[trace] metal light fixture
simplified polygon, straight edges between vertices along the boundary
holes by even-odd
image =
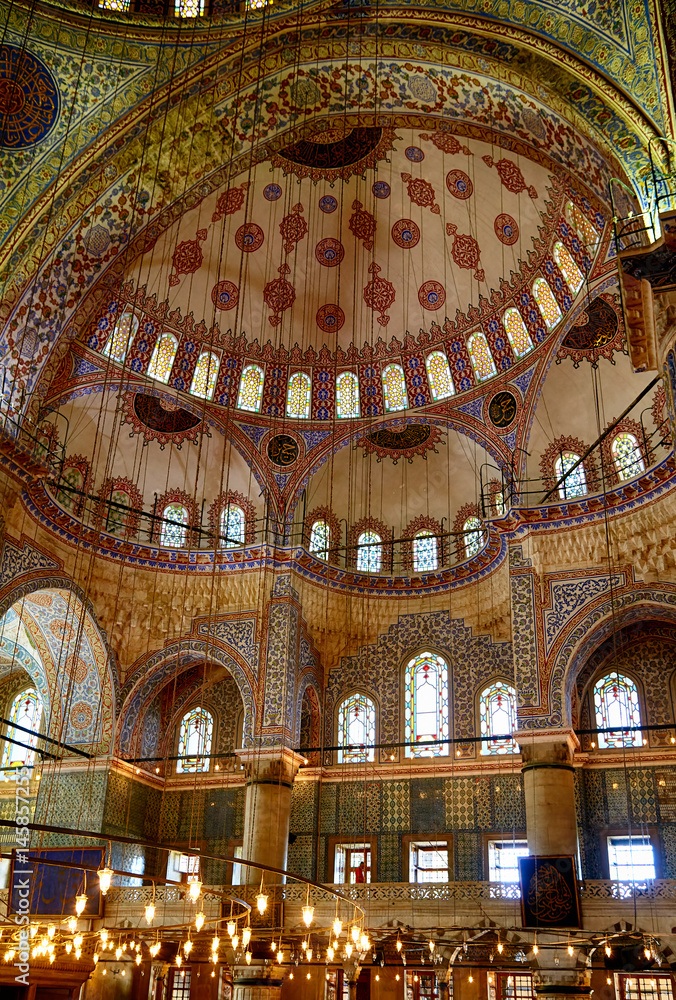
[[[334,920],[332,927],[334,934],[336,938],[340,937],[342,930],[342,922],[337,914]]]
[[[202,883],[197,876],[189,882],[189,895],[191,902],[196,903],[200,896],[202,887]]]
[[[258,911],[262,915],[267,908],[268,900],[268,895],[264,893],[264,876],[262,876],[259,892],[256,897],[256,903]]]
[[[148,924],[151,924],[154,918],[156,912],[154,903],[152,902],[145,906],[145,918]]]
[[[245,954],[245,958],[247,965],[251,964],[252,957],[252,953],[251,952],[247,950]]]
[[[313,921],[314,913],[314,906],[308,903],[306,903],[302,908],[302,914],[303,920],[306,926],[309,927]]]
[[[98,871],[99,887],[102,895],[106,895],[111,886],[114,872],[110,867],[104,867]]]
[[[199,911],[195,919],[195,924],[197,932],[200,932],[204,924],[205,920],[205,916],[203,911]]]
[[[75,901],[75,909],[77,916],[81,916],[85,909],[88,899],[87,895],[83,893],[76,896]]]
[[[251,939],[251,929],[248,925],[243,929],[242,936],[242,944],[244,948],[247,948]]]

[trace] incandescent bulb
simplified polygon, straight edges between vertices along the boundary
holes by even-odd
[[[257,908],[260,914],[263,914],[267,908],[268,900],[268,895],[262,892],[259,892],[256,897],[256,902]]]
[[[111,887],[112,877],[114,873],[112,869],[106,867],[98,870],[99,884],[100,890],[102,895],[105,895]]]
[[[342,922],[337,915],[333,922],[332,928],[335,936],[337,938],[339,937],[342,931]]]
[[[78,917],[83,913],[86,906],[88,897],[84,894],[77,895],[75,899],[75,910]]]
[[[353,951],[353,946],[352,944],[349,940],[346,944],[345,949],[345,955],[346,953],[348,960],[351,956]]]
[[[195,920],[195,924],[197,932],[199,933],[204,925],[205,916],[202,910],[196,916]]]
[[[302,914],[303,920],[306,926],[310,926],[313,920],[314,914],[314,906],[307,904],[302,907]]]
[[[151,903],[145,906],[145,918],[148,924],[152,923],[155,915],[155,904]]]
[[[196,903],[200,896],[202,887],[202,882],[195,878],[189,882],[189,895],[192,902]]]
[[[247,948],[251,939],[251,928],[247,926],[243,929],[242,936],[242,944],[244,948]]]
[[[234,920],[229,920],[226,926],[227,932],[231,938],[235,935],[237,926]]]
[[[249,966],[251,963],[252,958],[252,954],[251,952],[247,950],[245,957],[246,962]]]

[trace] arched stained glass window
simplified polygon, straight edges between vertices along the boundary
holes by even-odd
[[[435,571],[438,567],[438,546],[437,539],[433,534],[431,530],[424,529],[416,533],[413,540],[413,567],[415,572],[428,572]]]
[[[503,324],[514,352],[517,357],[521,357],[533,349],[533,343],[522,317],[519,311],[516,308],[512,307],[505,311],[503,318]]]
[[[204,351],[200,353],[191,383],[190,392],[195,395],[201,398],[208,399],[212,398],[218,374],[220,359],[217,354],[209,351]]]
[[[578,292],[584,282],[584,276],[568,250],[561,242],[555,243],[553,252],[554,258],[566,281],[570,289],[574,292]]]
[[[338,711],[338,763],[360,763],[374,760],[375,726],[375,706],[372,700],[362,693],[356,692],[340,704]]]
[[[547,281],[543,278],[538,278],[533,284],[533,293],[543,318],[548,329],[552,329],[562,318],[562,313]]]
[[[11,705],[9,716],[9,725],[6,736],[16,743],[5,742],[2,757],[2,767],[19,767],[32,764],[34,760],[42,714],[42,705],[35,688],[29,688],[16,696]],[[30,731],[23,733],[23,728]]]
[[[264,373],[262,368],[254,364],[250,364],[243,369],[241,377],[237,403],[237,408],[251,412],[258,413],[261,407],[264,379]]]
[[[561,498],[566,500],[574,497],[586,495],[587,491],[586,477],[583,463],[579,464],[574,470],[570,471],[581,456],[569,451],[564,451],[555,461],[555,473],[557,483],[565,473],[569,473],[559,486],[559,493]]]
[[[193,18],[202,16],[204,9],[204,0],[175,0],[175,9],[174,7],[175,16],[181,18]]]
[[[518,752],[518,747],[511,734],[516,727],[516,691],[503,681],[497,681],[481,692],[479,699],[480,729],[481,736],[485,738],[481,745],[481,755],[494,755]]]
[[[639,701],[637,688],[632,679],[614,670],[594,683],[593,694],[596,725],[599,729],[617,727],[617,731],[598,733],[598,748],[642,746],[641,730],[627,731],[629,727],[636,727],[641,725]]]
[[[328,523],[324,520],[318,520],[313,523],[311,530],[309,544],[309,551],[314,554],[323,559],[328,559],[330,543],[330,529]]]
[[[476,332],[469,339],[467,346],[470,357],[475,374],[479,380],[484,380],[497,374],[496,366],[492,357],[487,340],[483,332]]]
[[[337,376],[336,385],[336,397],[337,415],[339,419],[355,418],[359,418],[359,383],[357,375],[352,372],[344,372]]]
[[[125,311],[117,321],[110,336],[107,341],[102,353],[113,361],[123,364],[125,360],[130,345],[138,329],[139,319],[129,311]]]
[[[110,495],[111,505],[109,506],[106,524],[107,530],[113,534],[117,534],[123,531],[127,527],[130,510],[132,506],[132,501],[130,496],[126,491],[119,489],[114,489]]]
[[[60,491],[59,496],[60,501],[65,508],[69,510],[74,510],[79,506],[82,501],[81,494],[84,488],[84,476],[81,470],[76,467],[72,466],[65,469],[62,476],[62,481],[64,485],[77,492],[65,491]]]
[[[471,516],[464,522],[463,531],[465,532],[464,541],[467,558],[471,558],[479,552],[483,546],[485,538],[481,520],[476,516]]]
[[[572,201],[567,203],[566,212],[571,225],[575,228],[585,244],[591,248],[595,247],[599,240],[600,235],[592,223],[578,208]]]
[[[182,504],[174,503],[168,505],[162,512],[163,520],[160,537],[161,545],[177,548],[185,547],[187,536],[188,511]]]
[[[303,372],[295,372],[289,379],[287,394],[287,416],[302,419],[308,419],[310,415],[311,397],[311,380],[309,375]]]
[[[226,548],[232,548],[244,544],[245,540],[245,514],[241,507],[233,503],[228,503],[223,509],[220,516],[220,526],[221,544]]]
[[[178,348],[178,340],[172,333],[164,331],[158,340],[154,348],[146,375],[152,378],[167,384],[169,379]]]
[[[454,386],[447,358],[445,354],[441,351],[433,351],[426,359],[426,366],[430,385],[433,397],[436,400],[446,398],[454,394]]]
[[[213,729],[213,718],[210,712],[199,706],[194,708],[184,715],[181,721],[179,730],[178,753],[179,758],[176,768],[177,773],[192,772],[208,772],[210,762],[208,756],[211,752]]]
[[[379,572],[382,565],[382,540],[379,534],[372,530],[368,530],[361,533],[358,538],[357,561],[357,569],[362,572]]]
[[[405,686],[405,742],[414,744],[437,739],[447,739],[449,734],[449,696],[448,665],[442,657],[426,650],[411,659],[406,667]],[[428,757],[448,754],[448,744],[439,743],[425,746],[406,746],[406,757]]]
[[[100,0],[98,6],[103,9],[107,9],[122,12],[128,12],[130,9],[130,0]]]
[[[402,367],[397,364],[391,364],[386,366],[382,373],[382,378],[384,394],[385,409],[389,412],[401,410],[407,408],[408,403],[404,373]]]
[[[622,480],[627,480],[641,474],[645,471],[645,465],[637,439],[634,435],[628,432],[622,432],[616,436],[612,443],[611,450],[618,476]]]
[[[504,495],[502,491],[499,490],[494,493],[492,498],[493,502],[494,515],[500,517],[504,515],[505,511]]]

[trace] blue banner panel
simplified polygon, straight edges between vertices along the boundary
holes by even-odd
[[[101,867],[105,848],[90,848],[13,849],[10,883],[10,913],[40,916],[68,917],[75,915],[75,897],[85,892],[88,898],[82,917],[101,916],[101,895],[96,871],[87,871],[85,888],[85,872],[79,865],[94,866],[95,870]]]

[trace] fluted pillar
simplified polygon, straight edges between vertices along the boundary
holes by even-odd
[[[530,855],[570,855],[575,857],[577,853],[577,827],[574,786],[573,752],[580,745],[573,731],[545,731],[535,732],[521,730],[516,735],[521,750],[528,846]]]
[[[243,843],[242,855],[244,859],[286,869],[291,808],[292,789],[295,776],[304,759],[286,746],[259,750],[245,749],[237,750],[237,754],[244,763],[247,782],[246,789]],[[252,884],[260,881],[261,874],[258,869],[246,867],[244,874],[245,882]],[[270,874],[265,876],[265,881],[271,883],[283,881],[282,877]]]

